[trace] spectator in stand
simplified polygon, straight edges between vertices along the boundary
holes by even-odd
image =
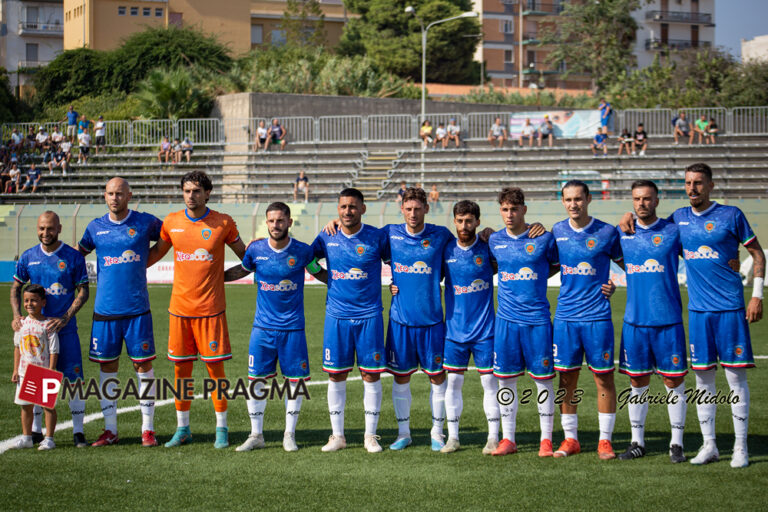
[[[178,138],[174,138],[171,149],[172,161],[175,164],[181,162],[181,146],[180,142]]]
[[[181,143],[181,154],[186,158],[186,162],[190,164],[191,158],[193,151],[193,144],[187,135]]]
[[[591,146],[590,145],[594,157],[598,157],[598,151],[602,150],[604,158],[607,154],[607,139],[608,139],[606,127],[598,127]]]
[[[708,131],[709,123],[705,115],[702,114],[699,119],[695,121],[694,126],[694,131],[697,135],[697,144],[709,143]]]
[[[257,129],[256,137],[254,141],[254,152],[256,152],[260,149],[266,149],[267,145],[268,135],[268,131],[265,126],[265,122],[262,120],[260,120]]]
[[[402,203],[402,200],[405,193],[407,189],[407,186],[405,181],[401,181],[400,188],[397,193],[395,200],[398,203]]]
[[[83,165],[87,165],[87,160],[89,156],[91,143],[91,137],[89,133],[89,128],[87,127],[83,127],[83,131],[78,136],[79,151],[78,160],[78,164],[82,163]]]
[[[171,153],[172,147],[167,136],[164,136],[160,146],[160,149],[158,153],[158,162],[162,163],[163,162],[162,158],[164,158],[166,163],[168,163],[171,157]]]
[[[24,192],[31,183],[32,187],[31,193],[35,193],[41,178],[41,174],[33,162],[27,170],[26,180],[20,191]]]
[[[59,146],[64,139],[64,135],[60,130],[58,123],[51,134],[51,141],[55,152],[59,150]]]
[[[9,172],[9,178],[6,185],[5,193],[18,193],[19,189],[20,173],[16,163],[12,163]]]
[[[33,152],[36,147],[36,135],[34,131],[33,127],[29,127],[28,133],[25,140],[25,147],[29,152]]]
[[[62,122],[67,121],[67,128],[66,135],[69,139],[71,143],[74,143],[77,127],[79,114],[74,109],[72,105],[70,105],[64,119],[62,119]]]
[[[86,129],[90,130],[92,123],[93,125],[92,121],[88,120],[85,115],[85,114],[80,115],[80,119],[77,124],[77,128],[78,136],[83,133]]]
[[[634,137],[632,149],[632,154],[635,155],[639,147],[639,157],[645,157],[648,144],[648,133],[645,131],[643,123],[639,123],[635,132],[634,133]]]
[[[554,128],[552,123],[547,114],[545,114],[543,122],[540,124],[538,132],[538,147],[541,147],[543,138],[547,138],[549,147],[553,147],[554,133]]]
[[[94,127],[95,143],[95,154],[98,154],[100,150],[105,152],[106,148],[106,124],[104,120],[102,115],[100,115]]]
[[[50,136],[45,130],[43,126],[39,126],[37,135],[35,137],[35,150],[41,153],[47,152],[50,148]]]
[[[507,130],[501,122],[501,118],[497,117],[494,122],[489,131],[488,136],[488,140],[491,146],[491,147],[495,147],[495,142],[498,141],[498,147],[500,150],[503,146],[504,140],[507,139]]]
[[[456,123],[456,118],[451,118],[447,127],[447,136],[446,147],[448,142],[452,141],[455,143],[455,147],[458,148],[460,147],[460,127]]]
[[[293,199],[296,203],[299,192],[303,192],[305,204],[308,202],[309,192],[309,181],[305,174],[305,170],[301,170],[293,185]]]
[[[709,144],[715,144],[717,135],[718,135],[719,131],[715,118],[711,118],[708,128],[708,132]]]
[[[610,122],[613,112],[611,104],[606,101],[605,98],[600,98],[598,108],[600,111],[600,126],[604,128],[603,132],[607,137]]]
[[[674,125],[673,138],[674,136],[674,144],[677,145],[679,137],[688,138],[689,140],[689,145],[691,145],[694,137],[694,133],[691,129],[690,124],[686,118],[685,112],[680,112],[679,117],[675,120]]]
[[[633,147],[633,139],[630,133],[627,128],[624,128],[618,138],[619,146],[617,156],[621,156],[623,150],[628,157],[630,153],[634,154]]]
[[[23,140],[24,140],[22,136],[19,132],[17,128],[13,128],[12,130],[9,148],[11,152],[20,152],[23,148]]]
[[[272,123],[269,129],[269,137],[267,138],[267,142],[265,146],[265,152],[271,144],[280,144],[280,150],[284,150],[286,146],[287,142],[287,134],[288,132],[286,128],[282,126],[276,118],[272,118]]]
[[[58,150],[54,155],[52,160],[47,164],[51,175],[53,175],[53,169],[56,167],[61,167],[63,172],[62,175],[66,177],[70,159],[71,159],[71,143],[66,138],[60,145]]]
[[[0,193],[4,193],[6,189],[6,184],[10,179],[10,173],[9,175],[10,166],[3,166],[0,170]]]
[[[444,150],[446,148],[448,139],[447,138],[447,131],[443,123],[439,123],[437,128],[435,132],[435,136],[433,144],[433,148],[436,148],[439,143]]]
[[[424,120],[421,126],[419,134],[423,142],[423,148],[427,148],[432,142],[432,133],[433,129],[429,120]]]
[[[439,199],[439,192],[436,184],[432,184],[428,199],[429,204],[434,207],[438,205]]]
[[[519,140],[520,147],[523,147],[523,139],[526,138],[528,139],[528,146],[532,148],[533,141],[536,135],[536,131],[529,118],[527,118],[523,127],[521,133]]]

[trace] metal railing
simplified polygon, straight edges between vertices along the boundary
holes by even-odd
[[[652,10],[646,12],[645,19],[648,20],[660,22],[669,22],[712,24],[712,14],[710,13],[691,12],[679,11],[670,11]]]
[[[561,2],[544,2],[537,0],[523,0],[521,3],[521,7],[525,15],[538,14],[556,15],[559,14],[565,9]]]
[[[32,21],[20,21],[18,24],[19,34],[23,33],[23,31],[28,31],[53,35],[63,35],[63,26],[60,22],[58,23],[30,22]]]
[[[646,39],[645,44],[645,50],[680,50],[692,48],[698,48],[711,47],[712,43],[709,41],[701,41],[703,40],[696,41],[676,39],[669,39],[665,41],[657,38]]]

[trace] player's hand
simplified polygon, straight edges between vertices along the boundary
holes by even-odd
[[[629,234],[635,234],[635,227],[634,223],[635,223],[634,217],[631,212],[626,212],[622,217],[619,223],[619,227],[622,232]]]
[[[397,286],[393,284],[390,284],[389,287],[392,297],[398,294],[399,290]]]
[[[327,234],[331,236],[335,235],[337,231],[337,227],[340,223],[339,219],[332,219],[323,229],[323,231]]]
[[[529,227],[528,238],[536,238],[542,236],[547,231],[542,224],[538,222],[534,222],[536,223],[529,224],[528,229]]]
[[[739,272],[740,270],[740,263],[739,259],[732,259],[728,261],[728,266],[735,272]]]
[[[17,371],[15,371],[12,373],[11,382],[15,383],[18,383],[19,381],[19,375]]]
[[[22,325],[22,317],[18,316],[20,317],[14,317],[11,324],[13,331],[17,332],[21,329]]]
[[[483,242],[487,243],[489,239],[490,236],[496,231],[489,227],[488,227],[484,229],[478,234],[478,238]]]
[[[53,318],[49,319],[46,327],[49,332],[57,333],[69,323],[69,319],[66,315],[59,318]]]
[[[609,279],[607,283],[601,285],[601,290],[603,294],[606,298],[610,298],[614,293],[616,289],[616,287],[614,283]]]
[[[752,297],[749,302],[747,306],[746,313],[746,318],[750,324],[758,321],[762,319],[763,309],[762,299]]]

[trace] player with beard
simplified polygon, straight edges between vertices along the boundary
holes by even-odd
[[[276,364],[279,359],[282,376],[290,381],[291,391],[289,396],[294,396],[299,380],[308,380],[310,375],[305,328],[304,303],[304,268],[321,281],[327,282],[327,272],[317,263],[310,246],[289,236],[289,230],[293,223],[289,206],[281,202],[274,202],[267,207],[266,218],[269,238],[255,241],[249,244],[241,264],[225,271],[225,281],[237,280],[253,272],[258,289],[257,303],[249,345],[248,379],[268,379],[276,376]],[[241,452],[265,447],[263,432],[263,422],[267,399],[247,399],[247,406],[251,423],[251,433],[246,441],[235,450]],[[303,397],[299,396],[294,399],[285,398],[286,411],[283,444],[285,451],[296,451],[295,431]],[[254,385],[254,394],[260,396],[265,386],[261,381]]]

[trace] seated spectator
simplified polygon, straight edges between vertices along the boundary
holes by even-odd
[[[17,152],[23,150],[23,143],[24,139],[19,132],[17,128],[13,128],[12,130],[9,148],[12,152]]]
[[[554,128],[552,123],[547,114],[544,114],[544,121],[540,124],[538,132],[538,147],[541,147],[542,143],[542,139],[547,138],[549,147],[553,147],[554,133]]]
[[[60,131],[58,123],[51,134],[51,141],[54,147],[54,151],[58,151],[59,146],[64,139],[64,134]]]
[[[12,163],[9,172],[9,178],[6,185],[5,193],[19,193],[20,171],[15,163]]]
[[[674,123],[674,129],[673,133],[674,143],[677,146],[679,137],[688,138],[689,140],[689,146],[693,141],[694,133],[691,129],[690,124],[686,118],[685,112],[681,112],[677,118]]]
[[[404,195],[407,189],[407,186],[405,181],[401,181],[400,188],[397,193],[395,200],[397,203],[401,203]]]
[[[428,199],[429,204],[433,206],[437,205],[439,201],[439,192],[436,184],[433,184],[430,191]]]
[[[168,163],[171,157],[171,153],[172,147],[167,136],[164,136],[160,146],[160,149],[158,153],[158,162],[162,163],[164,157],[166,163]]]
[[[190,164],[191,158],[193,151],[193,145],[191,141],[187,135],[181,143],[181,154],[186,158],[186,162]]]
[[[71,142],[66,138],[59,146],[59,150],[54,155],[52,160],[47,165],[52,176],[54,167],[61,167],[63,173],[62,175],[66,177],[71,157]]]
[[[715,119],[711,117],[708,127],[708,132],[707,132],[709,140],[708,144],[716,144],[716,138],[719,132],[719,130]]]
[[[279,123],[278,119],[274,118],[271,125],[269,129],[269,137],[267,138],[267,142],[265,146],[265,151],[268,150],[271,144],[280,144],[280,150],[284,150],[286,146],[287,142],[287,129]]]
[[[0,193],[4,193],[6,189],[6,184],[10,179],[10,173],[9,175],[10,166],[2,166],[0,169]]]
[[[172,162],[175,164],[181,162],[181,146],[180,142],[178,138],[174,138],[172,145],[171,151],[172,157]]]
[[[50,139],[49,135],[42,126],[39,126],[37,135],[35,137],[35,150],[41,153],[47,151],[50,147]]]
[[[634,154],[633,148],[633,139],[627,128],[624,128],[618,138],[619,146],[617,155],[621,156],[623,150],[628,157],[630,153]]]
[[[35,193],[41,178],[41,174],[33,162],[28,169],[26,176],[26,180],[20,191],[24,192],[31,183],[32,187],[31,193]]]
[[[419,135],[423,142],[423,148],[427,148],[432,142],[432,133],[433,129],[429,120],[424,120],[421,126]]]
[[[30,152],[34,151],[36,144],[36,135],[33,128],[29,127],[28,133],[24,142],[24,146],[26,150]]]
[[[256,152],[260,149],[266,149],[267,145],[268,132],[265,127],[265,123],[262,119],[259,123],[257,130],[256,137],[254,141],[254,152]]]
[[[694,131],[697,135],[697,144],[709,143],[708,130],[709,122],[706,117],[703,113],[700,118],[694,122]]]
[[[301,170],[293,185],[293,199],[295,203],[297,201],[297,197],[299,192],[303,192],[305,204],[308,202],[309,190],[309,181],[305,174],[305,170]]]
[[[447,131],[443,123],[439,123],[437,128],[435,132],[435,135],[433,144],[433,148],[436,148],[439,143],[443,149],[447,146]]]
[[[94,127],[95,143],[95,153],[98,154],[100,149],[105,152],[106,146],[106,124],[104,120],[102,115],[100,115]]]
[[[455,118],[451,118],[448,125],[446,129],[447,133],[447,137],[446,146],[447,147],[448,142],[453,141],[455,144],[456,148],[460,148],[460,127],[456,123]]]
[[[82,132],[78,136],[79,151],[78,160],[78,164],[81,163],[84,165],[87,165],[87,160],[89,156],[91,143],[91,138],[88,127],[84,127]]]
[[[648,133],[645,131],[643,123],[639,123],[635,132],[634,133],[634,138],[632,148],[632,154],[635,155],[639,147],[639,156],[644,157],[648,146]]]
[[[534,127],[531,123],[529,117],[525,122],[520,135],[519,142],[520,147],[524,146],[523,145],[523,139],[526,138],[528,139],[528,146],[531,147],[536,133]]]
[[[607,128],[602,127],[598,127],[591,146],[590,146],[594,157],[597,157],[597,152],[602,150],[603,156],[607,156]]]
[[[489,131],[488,136],[488,140],[491,146],[491,147],[495,147],[495,142],[498,141],[498,148],[501,149],[504,141],[507,137],[507,130],[501,122],[501,118],[497,117],[494,122]]]

